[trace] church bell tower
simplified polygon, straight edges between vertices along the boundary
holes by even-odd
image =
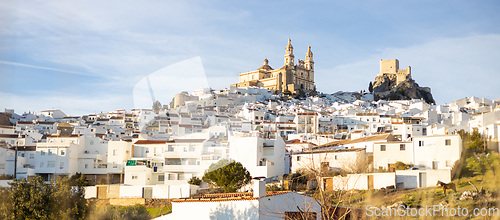
[[[288,39],[288,44],[286,48],[285,56],[284,57],[285,65],[292,66],[292,67],[294,66],[294,62],[293,47],[291,44],[291,39]]]

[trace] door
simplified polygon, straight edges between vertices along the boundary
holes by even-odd
[[[143,193],[142,198],[149,199],[153,198],[152,197],[152,187],[144,187],[143,189]]]
[[[107,197],[107,186],[97,186],[97,199],[106,199]]]
[[[390,172],[395,172],[396,168],[395,169],[395,164],[388,164],[389,173]]]
[[[369,175],[367,176],[368,180],[368,189],[373,189],[374,187],[374,180],[373,175]]]
[[[333,190],[333,178],[326,178],[322,179],[324,180],[324,191],[329,191]]]
[[[426,173],[421,172],[420,174],[419,172],[419,187],[427,187],[427,184]]]

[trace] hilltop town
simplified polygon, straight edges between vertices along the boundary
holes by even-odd
[[[286,203],[281,196],[310,201],[311,197],[291,191],[307,190],[293,186],[291,176],[311,169],[324,170],[321,180],[315,183],[324,190],[361,190],[391,188],[404,190],[432,186],[438,181],[449,183],[454,179],[465,149],[460,132],[477,132],[483,136],[486,150],[499,152],[498,138],[500,134],[500,100],[489,100],[485,98],[467,97],[442,105],[436,105],[429,88],[421,88],[411,79],[411,67],[400,69],[398,59],[382,60],[380,72],[376,77],[373,92],[324,94],[316,91],[312,48],[308,47],[304,60],[296,61],[290,39],[285,49],[284,66],[274,70],[267,59],[257,70],[239,74],[239,82],[226,89],[201,88],[196,91],[180,91],[168,105],[156,105],[151,109],[118,110],[96,114],[73,116],[65,114],[63,109],[20,113],[7,108],[0,116],[0,175],[13,176],[18,179],[40,176],[48,181],[60,176],[81,173],[89,182],[85,195],[86,199],[172,199],[172,217],[194,218],[207,215],[208,211],[200,206],[215,207],[226,201],[255,201],[259,204],[267,204],[262,198],[272,199],[277,204]],[[240,162],[254,179],[253,185],[242,189],[240,194],[213,194],[200,198],[201,191],[211,189],[204,181],[197,185],[189,184],[192,178],[202,178],[211,165],[224,159]],[[266,192],[266,185],[276,184],[286,191]],[[300,212],[294,207],[279,206],[289,213]],[[252,205],[242,203],[242,210]],[[332,172],[345,173],[331,176]],[[199,209],[197,213],[185,211]],[[204,198],[209,201],[197,202]]]

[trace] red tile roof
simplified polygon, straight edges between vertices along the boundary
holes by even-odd
[[[168,141],[166,140],[139,140],[134,143],[136,144],[164,144]]]
[[[17,124],[33,124],[33,122],[31,121],[18,121]]]
[[[253,192],[245,192],[241,193],[227,193],[211,194],[207,194],[199,196],[195,196],[191,198],[186,198],[173,200],[172,202],[209,202],[226,201],[247,200],[255,200],[259,198],[260,197],[253,197]],[[289,193],[291,191],[268,191],[267,193],[266,191],[266,196],[271,196]]]

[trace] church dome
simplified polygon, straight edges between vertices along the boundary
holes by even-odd
[[[258,69],[271,70],[273,70],[273,68],[268,65],[269,62],[267,58],[263,61],[263,65]]]

